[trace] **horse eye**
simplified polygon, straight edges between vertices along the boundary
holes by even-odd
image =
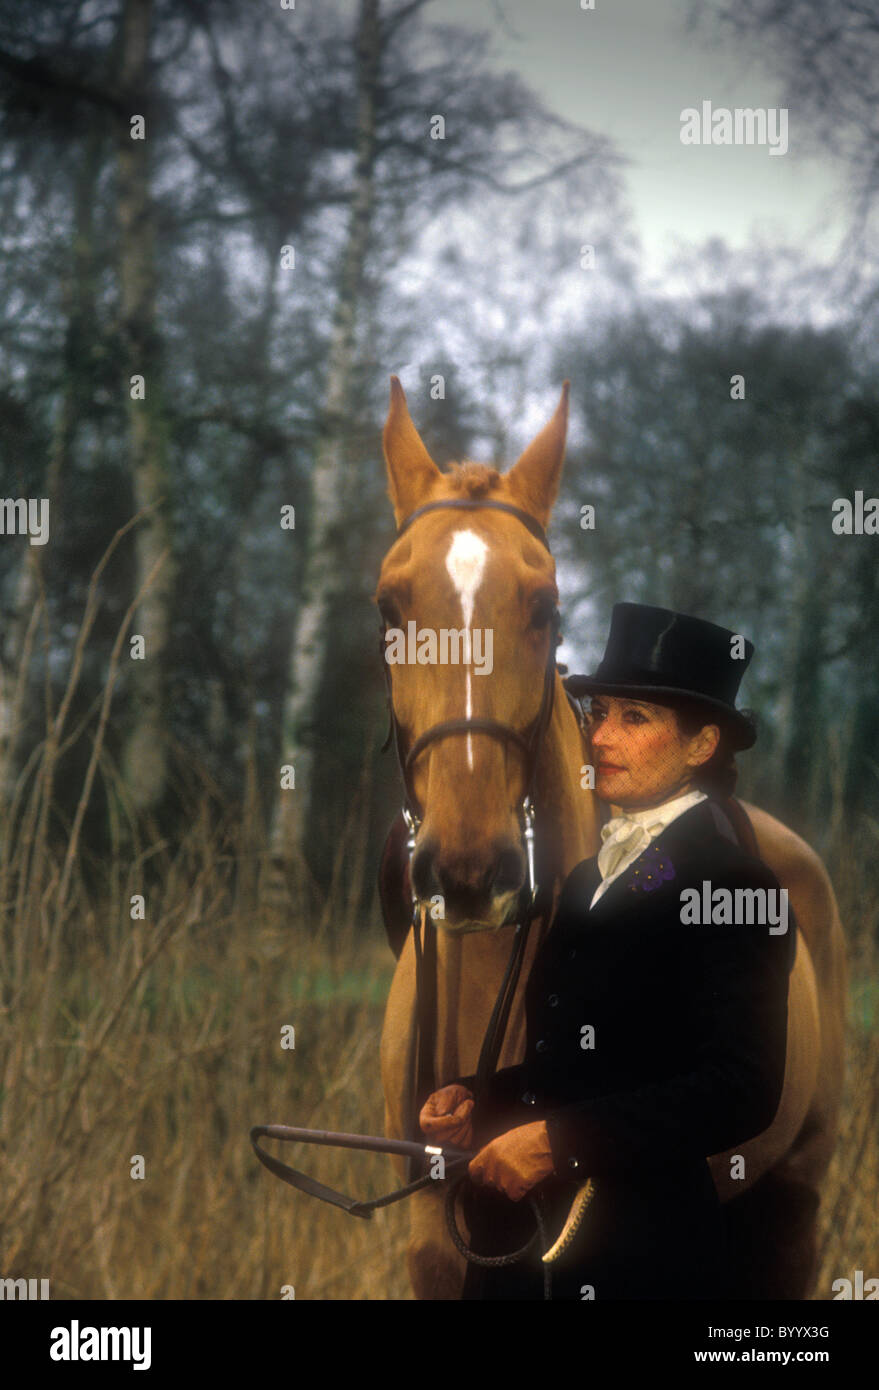
[[[382,594],[376,600],[380,615],[384,623],[390,627],[396,627],[400,626],[400,615],[399,610],[395,601],[390,595]]]
[[[530,626],[537,629],[546,627],[551,620],[555,611],[555,603],[550,595],[538,595],[532,603]]]

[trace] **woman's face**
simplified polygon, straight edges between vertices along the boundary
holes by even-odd
[[[719,740],[719,728],[715,725],[707,725],[691,738],[680,733],[674,711],[670,708],[629,698],[595,695],[591,702],[591,739],[596,780],[595,789],[598,796],[625,809],[636,810],[659,805],[689,790],[694,770],[710,758]]]

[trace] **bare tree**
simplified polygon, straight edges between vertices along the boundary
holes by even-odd
[[[136,507],[151,509],[136,534],[136,584],[139,588],[163,551],[169,553],[137,609],[133,631],[144,639],[144,659],[132,662],[130,693],[130,729],[123,755],[123,773],[135,807],[143,812],[155,809],[163,797],[167,775],[167,658],[174,585],[168,493],[167,442],[163,415],[160,355],[156,328],[154,212],[150,187],[150,152],[151,138],[150,47],[154,0],[124,0],[120,23],[121,98],[128,108],[129,119],[142,117],[145,131],[120,126],[118,153],[118,194],[120,302],[123,380],[128,396],[128,450]],[[143,379],[143,393],[131,385],[133,378]]]
[[[815,150],[842,158],[848,169],[854,219],[846,249],[853,257],[863,252],[868,226],[879,196],[879,8],[874,0],[835,0],[832,5],[817,4],[814,0],[722,0],[718,9],[693,4],[690,23],[719,24],[777,63],[785,84],[785,101],[802,121],[798,134],[805,144],[810,135]]]
[[[278,797],[271,835],[272,858],[288,864],[300,855],[305,831],[303,809],[308,807],[315,757],[306,730],[315,707],[325,659],[326,621],[338,574],[341,529],[346,513],[346,485],[349,479],[342,428],[351,381],[357,307],[368,250],[375,197],[374,176],[377,136],[377,95],[381,50],[378,0],[361,0],[357,38],[357,112],[356,167],[327,367],[324,424],[317,443],[312,474],[306,563],[295,638],[291,652],[289,686],[284,710],[283,761],[294,768],[296,786]]]

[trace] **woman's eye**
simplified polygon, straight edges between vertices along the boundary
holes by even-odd
[[[628,723],[641,724],[646,722],[645,718],[639,711],[631,710],[626,712],[626,719]]]

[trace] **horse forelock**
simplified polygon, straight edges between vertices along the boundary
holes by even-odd
[[[503,476],[494,468],[485,464],[469,461],[451,464],[448,472],[442,477],[450,485],[454,495],[476,499],[488,496],[502,488]]]

